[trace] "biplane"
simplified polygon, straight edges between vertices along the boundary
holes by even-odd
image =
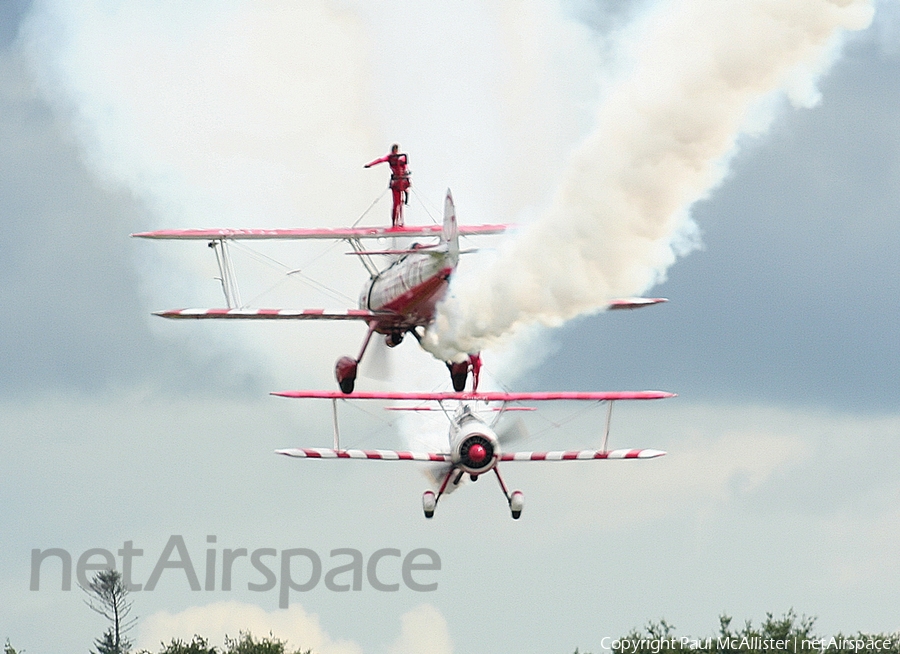
[[[434,321],[437,304],[445,294],[460,257],[459,237],[502,233],[510,226],[502,224],[458,226],[452,195],[448,189],[445,200],[442,225],[323,229],[307,228],[275,229],[180,229],[134,233],[132,237],[207,241],[215,252],[226,305],[221,308],[190,308],[161,311],[154,314],[171,319],[299,320],[346,320],[364,322],[368,328],[356,357],[343,356],[335,363],[335,377],[343,394],[353,393],[360,363],[374,334],[382,335],[390,348],[399,345],[408,333],[421,342],[425,329]],[[242,305],[228,246],[231,241],[267,239],[330,239],[346,241],[365,267],[369,277],[360,294],[358,308],[331,310],[322,309],[254,308]],[[464,391],[470,372],[473,379],[473,390],[477,390],[480,354],[476,352],[461,360],[445,362],[449,370],[454,391]],[[407,248],[365,249],[362,241],[400,237],[438,239],[429,243],[415,243]],[[661,298],[629,298],[611,301],[609,309],[631,309],[666,301]],[[388,258],[387,266],[379,267],[374,261],[375,256]]]
[[[654,449],[608,449],[609,434],[613,402],[625,400],[648,400],[669,398],[676,394],[660,391],[569,392],[445,392],[423,393],[361,391],[348,396],[336,391],[282,391],[271,394],[288,398],[331,399],[333,404],[334,440],[332,448],[295,448],[276,450],[277,454],[306,459],[344,459],[429,462],[437,466],[433,476],[436,482],[436,490],[428,489],[423,494],[422,501],[425,518],[432,518],[441,497],[458,486],[466,475],[474,482],[481,475],[494,472],[514,520],[520,518],[524,504],[524,494],[518,490],[509,490],[499,471],[499,462],[644,460],[663,456],[665,452]],[[341,449],[337,405],[337,399],[407,401],[436,403],[450,421],[447,447],[439,451],[417,452],[410,451]],[[516,428],[505,430],[498,428],[498,423],[505,412],[517,409],[531,409],[513,404],[521,401],[532,402],[555,401],[608,402],[605,434],[601,449],[589,450],[533,452],[529,451],[504,452],[501,445],[521,434]],[[417,406],[390,406],[394,410],[432,410],[421,404]],[[494,412],[494,418],[489,421],[481,415],[481,410]]]

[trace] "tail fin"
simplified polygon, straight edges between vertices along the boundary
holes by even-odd
[[[446,195],[442,235],[441,241],[447,245],[447,251],[454,262],[458,260],[459,252],[459,247],[458,228],[455,211],[455,208],[449,188]]]

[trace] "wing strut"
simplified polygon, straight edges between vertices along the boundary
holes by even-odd
[[[602,451],[608,452],[608,442],[610,430],[612,410],[614,402],[609,400],[608,408],[605,433],[602,447]]]
[[[333,407],[333,439],[334,449],[339,451],[340,447],[339,441],[340,437],[338,422],[337,399],[332,399]]]
[[[492,428],[496,427],[496,426],[503,414],[508,408],[508,401],[503,401],[501,405],[498,409],[495,417],[490,426]]]
[[[378,275],[378,270],[367,251],[362,245],[359,238],[348,238],[347,240],[356,254],[360,255],[360,259],[372,279]]]
[[[214,240],[209,242],[209,247],[214,249],[220,274],[219,280],[221,283],[227,306],[230,309],[242,307],[242,302],[238,285],[226,239],[222,238]]]

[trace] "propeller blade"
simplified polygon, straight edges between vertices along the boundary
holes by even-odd
[[[452,465],[440,464],[438,465],[432,465],[422,466],[422,471],[432,484],[437,487],[441,484],[452,467]]]
[[[375,334],[367,349],[366,353],[361,364],[361,374],[368,378],[380,381],[391,381],[393,372],[391,363],[392,357],[388,347],[381,335]]]
[[[529,436],[528,431],[524,421],[520,418],[517,418],[510,422],[501,430],[497,432],[498,440],[501,444],[507,444],[523,440]]]

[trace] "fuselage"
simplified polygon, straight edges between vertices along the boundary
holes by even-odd
[[[455,269],[457,263],[450,254],[445,252],[405,254],[370,280],[361,291],[359,305],[360,309],[378,312],[388,312],[398,315],[398,320],[392,323],[394,328],[409,328],[428,325],[433,321],[437,304],[446,292],[450,277]],[[378,332],[389,330],[391,326],[386,325],[377,327]]]

